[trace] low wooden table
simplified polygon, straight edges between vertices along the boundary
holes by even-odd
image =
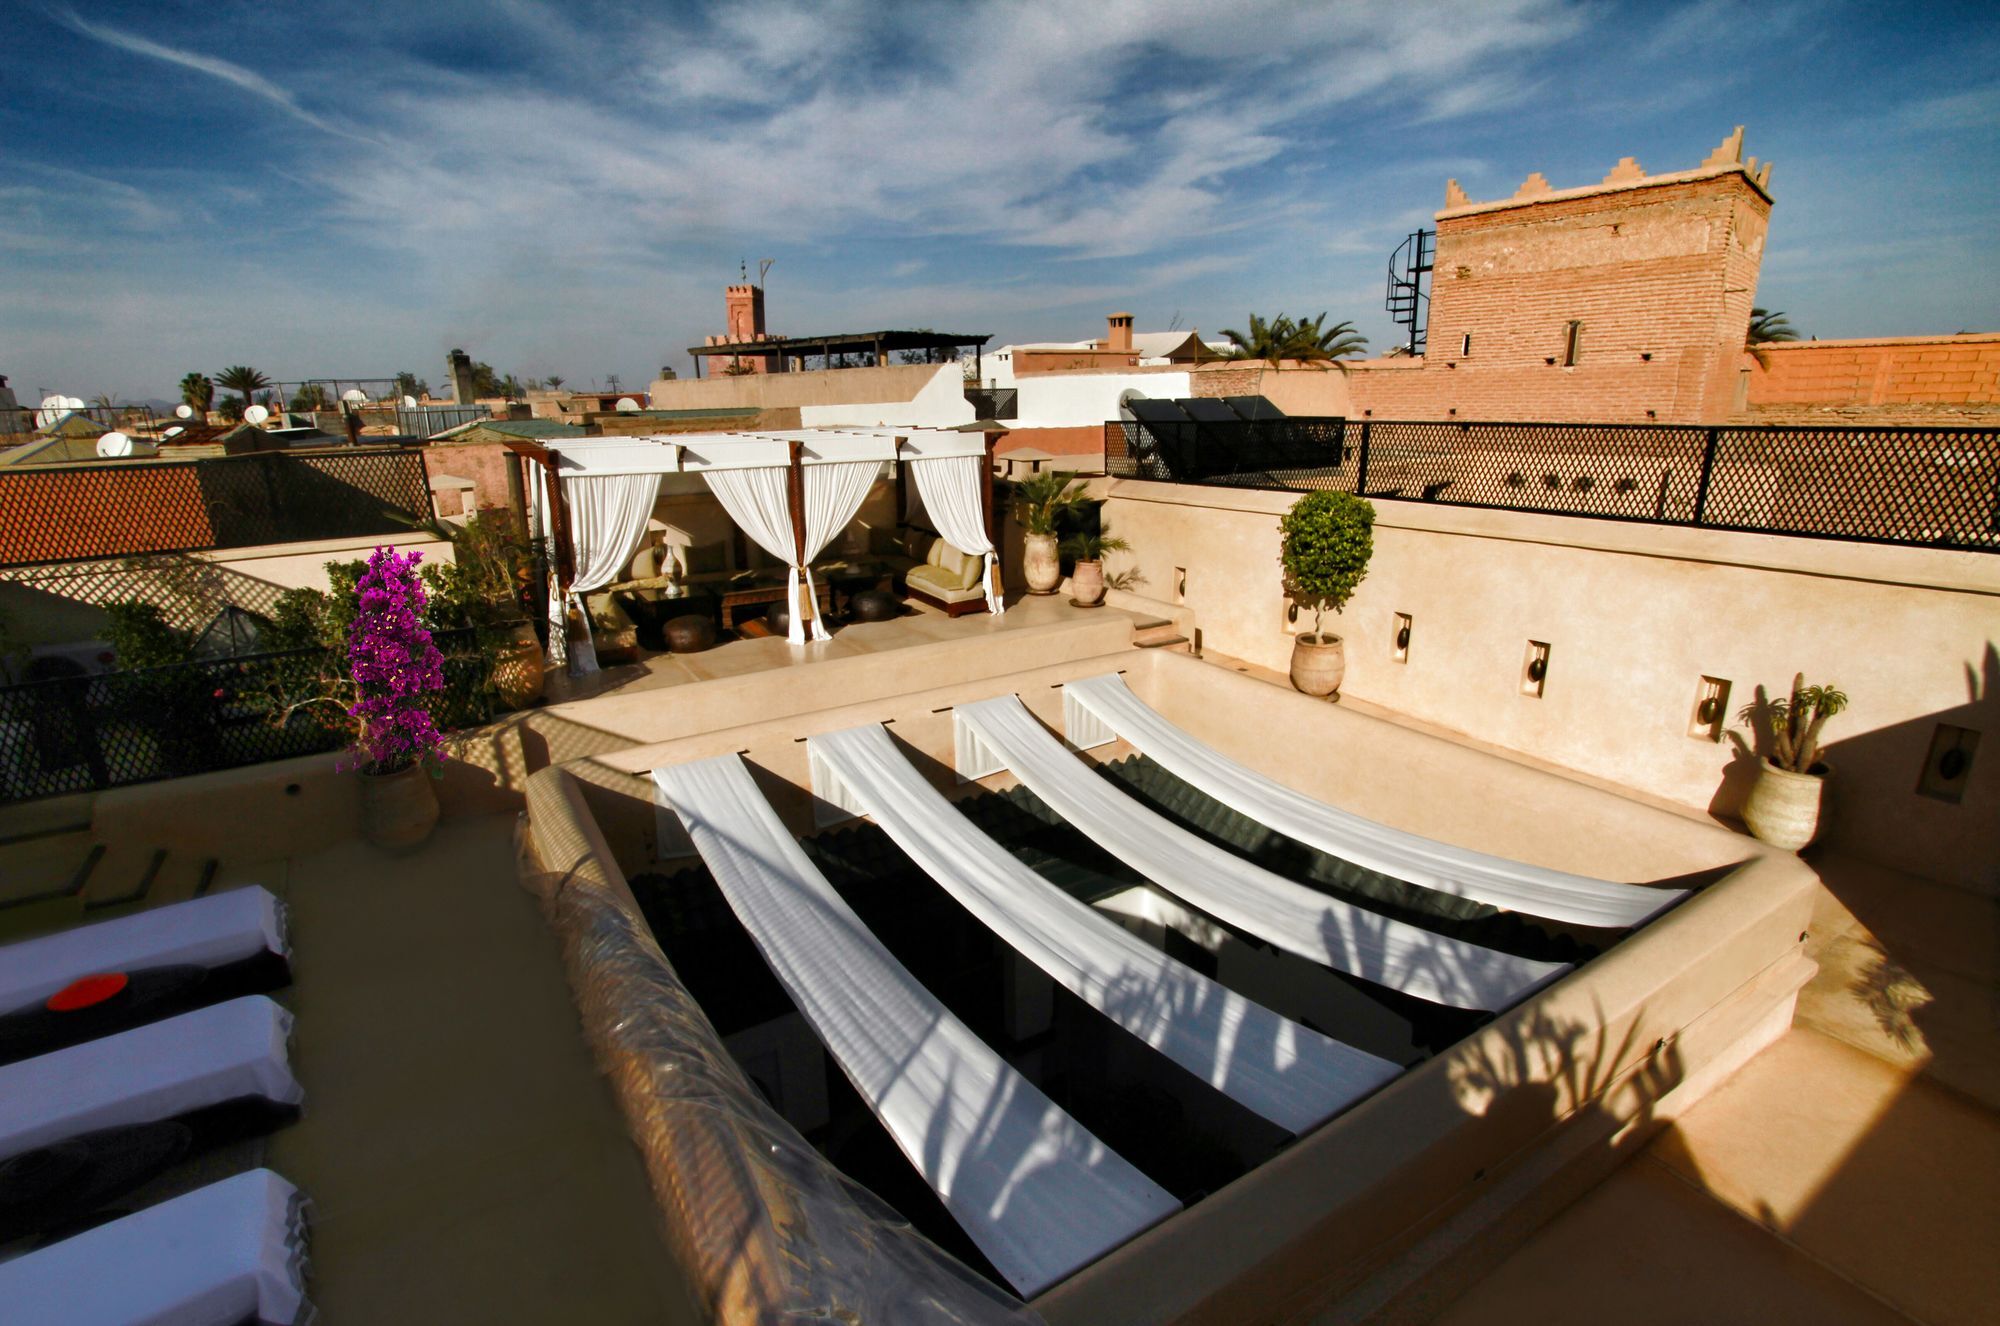
[[[710,592],[719,595],[719,613],[723,627],[734,630],[733,610],[741,607],[760,606],[781,602],[786,598],[787,578],[785,571],[766,571],[745,572],[743,578],[711,587]],[[813,583],[823,610],[830,612],[832,607],[832,587],[823,574],[814,573]]]

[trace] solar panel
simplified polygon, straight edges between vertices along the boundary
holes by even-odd
[[[1190,398],[1176,401],[1189,417],[1199,423],[1238,423],[1239,415],[1221,398]]]
[[[1284,412],[1267,398],[1258,396],[1234,396],[1222,398],[1242,420],[1259,421],[1285,418]]]
[[[1185,424],[1190,420],[1176,400],[1142,399],[1129,401],[1125,407],[1137,421],[1150,424]]]

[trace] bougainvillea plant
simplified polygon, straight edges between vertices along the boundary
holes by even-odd
[[[398,555],[392,548],[378,547],[356,586],[357,610],[348,634],[348,662],[358,701],[347,711],[360,724],[353,755],[357,766],[369,774],[391,774],[421,763],[435,770],[442,757],[443,737],[434,724],[425,696],[443,690],[442,657],[422,619],[427,597],[416,569],[421,552]]]

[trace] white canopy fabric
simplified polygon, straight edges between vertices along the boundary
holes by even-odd
[[[763,796],[740,757],[731,755],[653,770],[654,783],[681,819],[719,888],[780,981],[859,1093],[967,1234],[1018,1293],[1030,1297],[1180,1209],[1179,1202],[1074,1120],[960,1022],[885,948],[818,871]]]
[[[582,475],[602,477],[676,473],[680,470],[679,447],[667,438],[649,435],[636,437],[560,439],[547,442],[547,449],[557,457],[558,473],[565,479]]]
[[[1526,959],[1450,938],[1337,899],[1273,873],[1194,834],[1125,795],[1062,746],[1013,695],[955,708],[954,722],[968,727],[994,757],[1075,828],[1166,891],[1291,953],[1400,992],[1448,1006],[1482,1010],[1502,1010],[1568,969],[1566,965]]]
[[[1064,707],[1079,706],[1169,772],[1221,803],[1281,833],[1346,860],[1415,885],[1465,897],[1500,908],[1590,927],[1628,927],[1640,924],[1687,896],[1687,890],[1644,888],[1534,866],[1434,841],[1377,823],[1310,798],[1232,760],[1191,737],[1142,702],[1115,673],[1066,685]]]
[[[248,996],[0,1067],[0,1160],[89,1131],[123,1125],[153,1122],[225,1101],[256,1096],[284,1106],[300,1104],[304,1093],[290,1070],[286,1048],[293,1016],[266,996]]]
[[[960,814],[898,751],[885,728],[874,725],[808,739],[816,793],[871,817],[905,853],[999,937],[1065,988],[1184,1068],[1254,1112],[1295,1133],[1311,1128],[1402,1073],[1400,1066],[1333,1040],[1240,996],[1164,954],[1036,874]]]
[[[562,477],[563,492],[568,508],[574,575],[567,589],[568,596],[587,622],[572,670],[583,674],[598,671],[583,597],[615,581],[642,542],[660,489],[661,475],[657,472],[608,474],[581,474]],[[566,612],[561,597],[551,594],[550,651],[560,659],[561,645],[566,643]]]
[[[88,1326],[229,1326],[248,1321],[284,1326],[310,1321],[315,1314],[305,1295],[307,1202],[290,1183],[266,1168],[227,1178],[0,1264],[0,1302],[9,1321]]]
[[[0,947],[0,1014],[16,1011],[44,999],[84,976],[105,972],[133,972],[169,964],[217,968],[268,952],[288,957],[283,906],[268,890],[253,886],[225,891]]]
[[[809,571],[810,564],[843,529],[854,519],[881,471],[880,460],[862,460],[810,466],[803,469],[805,542],[795,558],[794,577],[803,578],[812,606],[812,636],[817,640],[830,639]],[[798,631],[798,615],[794,613],[790,629]]]
[[[988,533],[981,493],[984,457],[978,456],[930,458],[913,461],[909,466],[924,505],[945,540],[965,554],[983,556],[982,580],[988,612],[998,615],[1006,609],[996,589],[996,551]]]

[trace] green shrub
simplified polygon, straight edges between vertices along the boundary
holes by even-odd
[[[1324,641],[1323,614],[1329,608],[1339,613],[1365,576],[1372,549],[1373,505],[1363,499],[1340,492],[1316,492],[1300,498],[1280,521],[1281,555],[1288,591],[1297,602],[1313,606],[1315,613],[1314,640]]]
[[[103,605],[110,622],[105,633],[121,670],[142,669],[183,662],[192,656],[194,640],[191,634],[173,627],[157,605],[139,601],[120,601]]]
[[[1079,510],[1086,501],[1086,490],[1072,472],[1044,471],[1013,484],[1013,515],[1026,534],[1053,535],[1061,517]]]

